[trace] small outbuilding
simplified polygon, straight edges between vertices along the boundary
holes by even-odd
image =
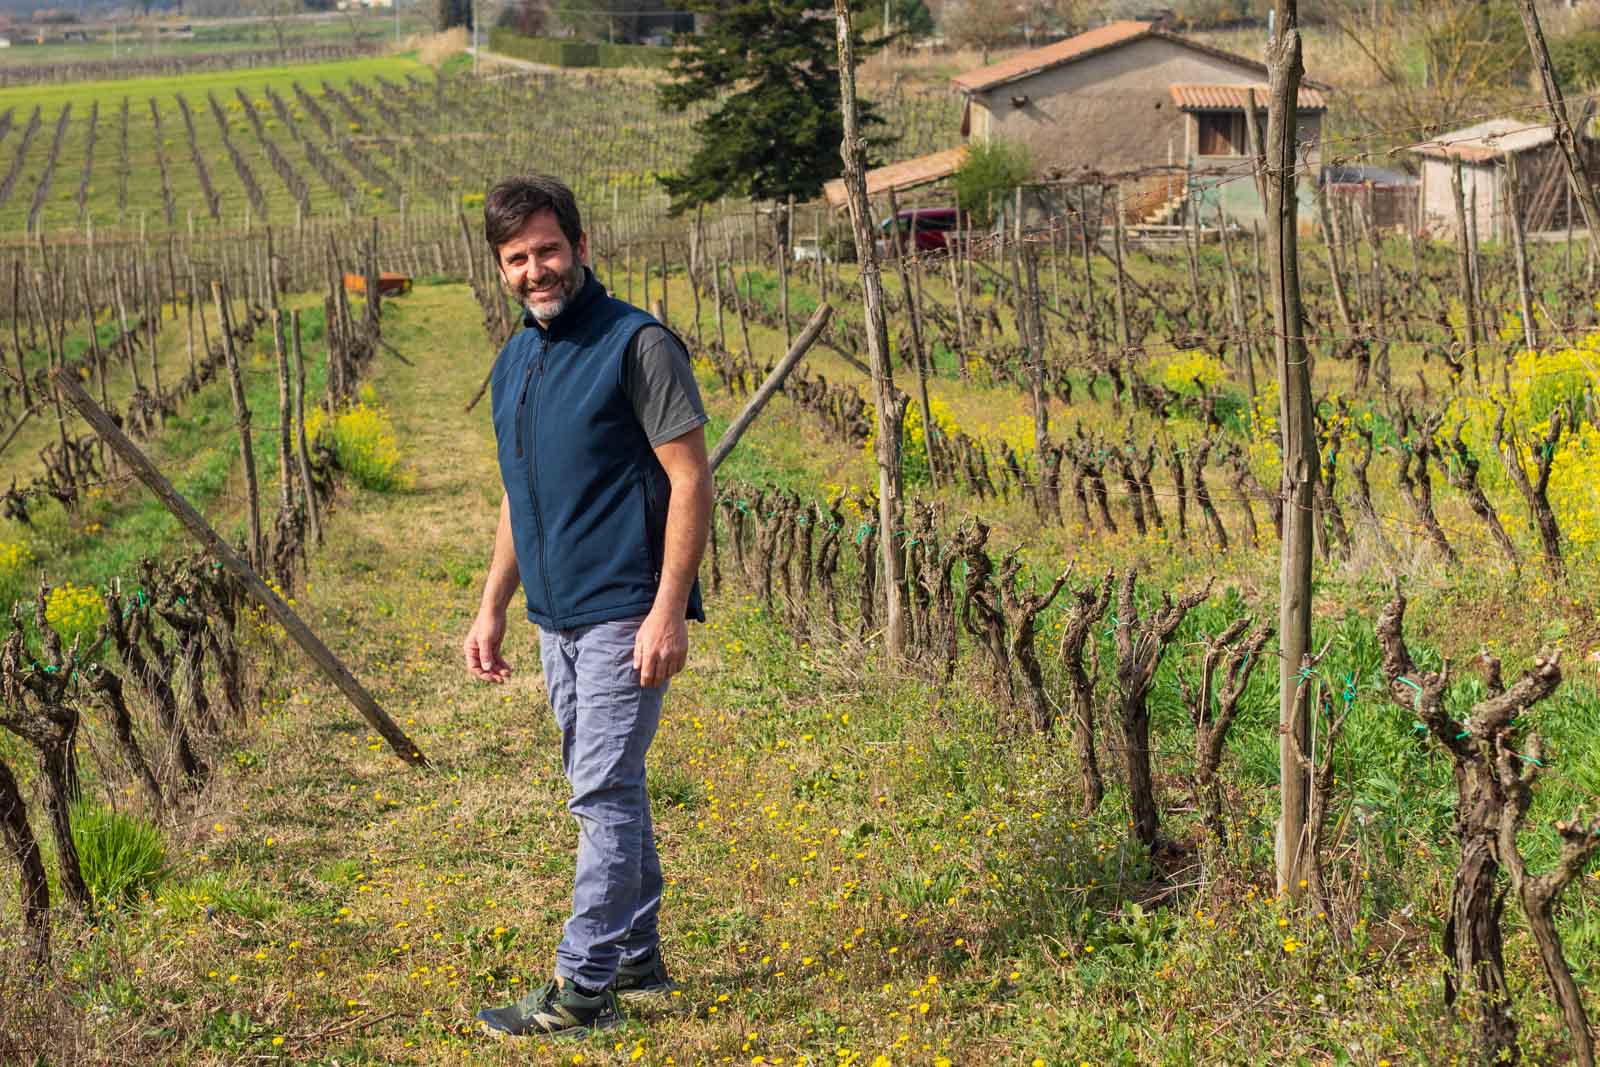
[[[1581,210],[1572,200],[1564,162],[1551,125],[1504,116],[1479,123],[1413,146],[1409,151],[1421,157],[1418,202],[1423,226],[1437,232],[1456,232],[1457,224],[1451,173],[1459,160],[1469,229],[1475,220],[1478,239],[1507,239],[1511,233],[1511,219],[1507,211],[1508,168],[1514,168],[1515,202],[1526,233],[1555,230],[1582,224]],[[1586,178],[1592,184],[1600,170],[1600,147],[1588,128],[1579,139],[1579,151]]]

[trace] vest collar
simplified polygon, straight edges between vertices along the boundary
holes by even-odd
[[[589,307],[605,295],[605,290],[589,268],[584,266],[584,283],[565,309],[553,319],[543,325],[547,337],[553,338],[568,331],[588,313]],[[523,327],[533,329],[540,329],[537,319],[525,307],[523,315]]]

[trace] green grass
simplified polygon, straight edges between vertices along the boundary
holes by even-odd
[[[72,811],[73,835],[85,881],[97,906],[129,904],[158,885],[165,865],[165,846],[157,828],[133,816],[81,804]]]
[[[35,104],[41,107],[43,121],[50,123],[68,102],[85,111],[93,100],[100,100],[103,122],[107,107],[126,95],[137,101],[156,96],[165,105],[179,92],[188,97],[192,105],[204,108],[208,89],[229,100],[236,88],[257,96],[268,86],[284,94],[297,81],[309,88],[325,80],[340,87],[352,80],[382,76],[396,81],[408,73],[420,75],[428,69],[414,59],[399,56],[375,56],[318,63],[253,68],[245,70],[198,72],[166,77],[149,77],[0,88],[0,110],[15,106],[21,113],[17,121],[25,121],[28,112]]]

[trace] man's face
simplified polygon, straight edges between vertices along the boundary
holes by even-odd
[[[587,258],[587,234],[581,235],[575,250],[562,231],[553,211],[540,211],[531,216],[521,231],[498,249],[499,267],[504,281],[526,308],[542,323],[551,321],[564,310],[583,285],[584,278],[583,263]]]

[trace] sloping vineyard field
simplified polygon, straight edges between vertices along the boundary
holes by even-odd
[[[1591,1012],[1586,966],[1600,948],[1596,840],[1600,526],[1600,323],[1583,244],[1458,249],[1446,238],[1381,233],[1340,203],[1301,247],[1318,441],[1314,657],[1299,673],[1314,706],[1312,829],[1292,892],[1276,889],[1279,450],[1266,275],[1248,227],[1177,246],[1133,246],[1093,185],[1040,225],[885,264],[907,502],[895,529],[879,530],[860,280],[853,263],[784,260],[767,217],[738,206],[636,238],[609,213],[642,210],[651,172],[682,158],[687,118],[655,115],[647,93],[585,78],[433,81],[419,70],[308,75],[305,68],[237,95],[142,93],[128,111],[150,153],[126,204],[172,241],[100,245],[126,267],[125,291],[106,295],[77,238],[18,248],[2,389],[0,588],[19,605],[0,660],[0,810],[14,839],[0,892],[0,1060],[97,1063],[1102,1064],[1568,1062],[1579,1035],[1554,999],[1541,952],[1553,930]],[[490,1045],[469,1024],[473,1011],[542,982],[569,903],[572,829],[531,634],[514,628],[506,688],[475,685],[457,664],[486,564],[499,496],[488,413],[470,404],[512,319],[462,198],[530,163],[571,177],[598,232],[594,267],[611,289],[661,311],[691,346],[715,441],[823,300],[834,320],[720,469],[707,612],[654,747],[650,785],[668,886],[662,926],[681,995],[577,1044]],[[49,390],[49,369],[75,375],[368,686],[431,766],[407,767],[243,596]],[[94,170],[115,165],[120,99],[76,96],[60,142],[82,144],[96,115]],[[908,653],[885,666],[883,540],[897,546]],[[404,268],[419,284],[382,304],[345,294],[337,275]],[[254,181],[278,230],[272,256],[231,239]],[[0,157],[24,138],[41,167],[63,110],[14,115]],[[59,217],[85,157],[61,156],[40,217]],[[1469,928],[1484,958],[1450,965],[1452,939]],[[128,225],[97,178],[87,211]],[[1523,892],[1531,875],[1554,871],[1548,908]],[[904,155],[924,136],[925,118],[902,118]],[[399,195],[429,215],[399,218]]]
[[[666,204],[654,176],[680,167],[692,151],[694,111],[668,116],[657,111],[652,83],[625,76],[503,76],[483,81],[436,72],[402,55],[275,68],[0,89],[0,174],[16,176],[0,199],[0,227],[13,234],[48,233],[82,239],[90,230],[153,233],[212,228],[243,230],[250,224],[290,225],[304,220],[470,209],[499,176],[538,164],[568,176],[598,217],[657,218]],[[950,96],[892,95],[883,106],[893,135],[880,151],[886,160],[947,148],[958,139],[958,107]],[[26,136],[37,112],[38,130]]]

